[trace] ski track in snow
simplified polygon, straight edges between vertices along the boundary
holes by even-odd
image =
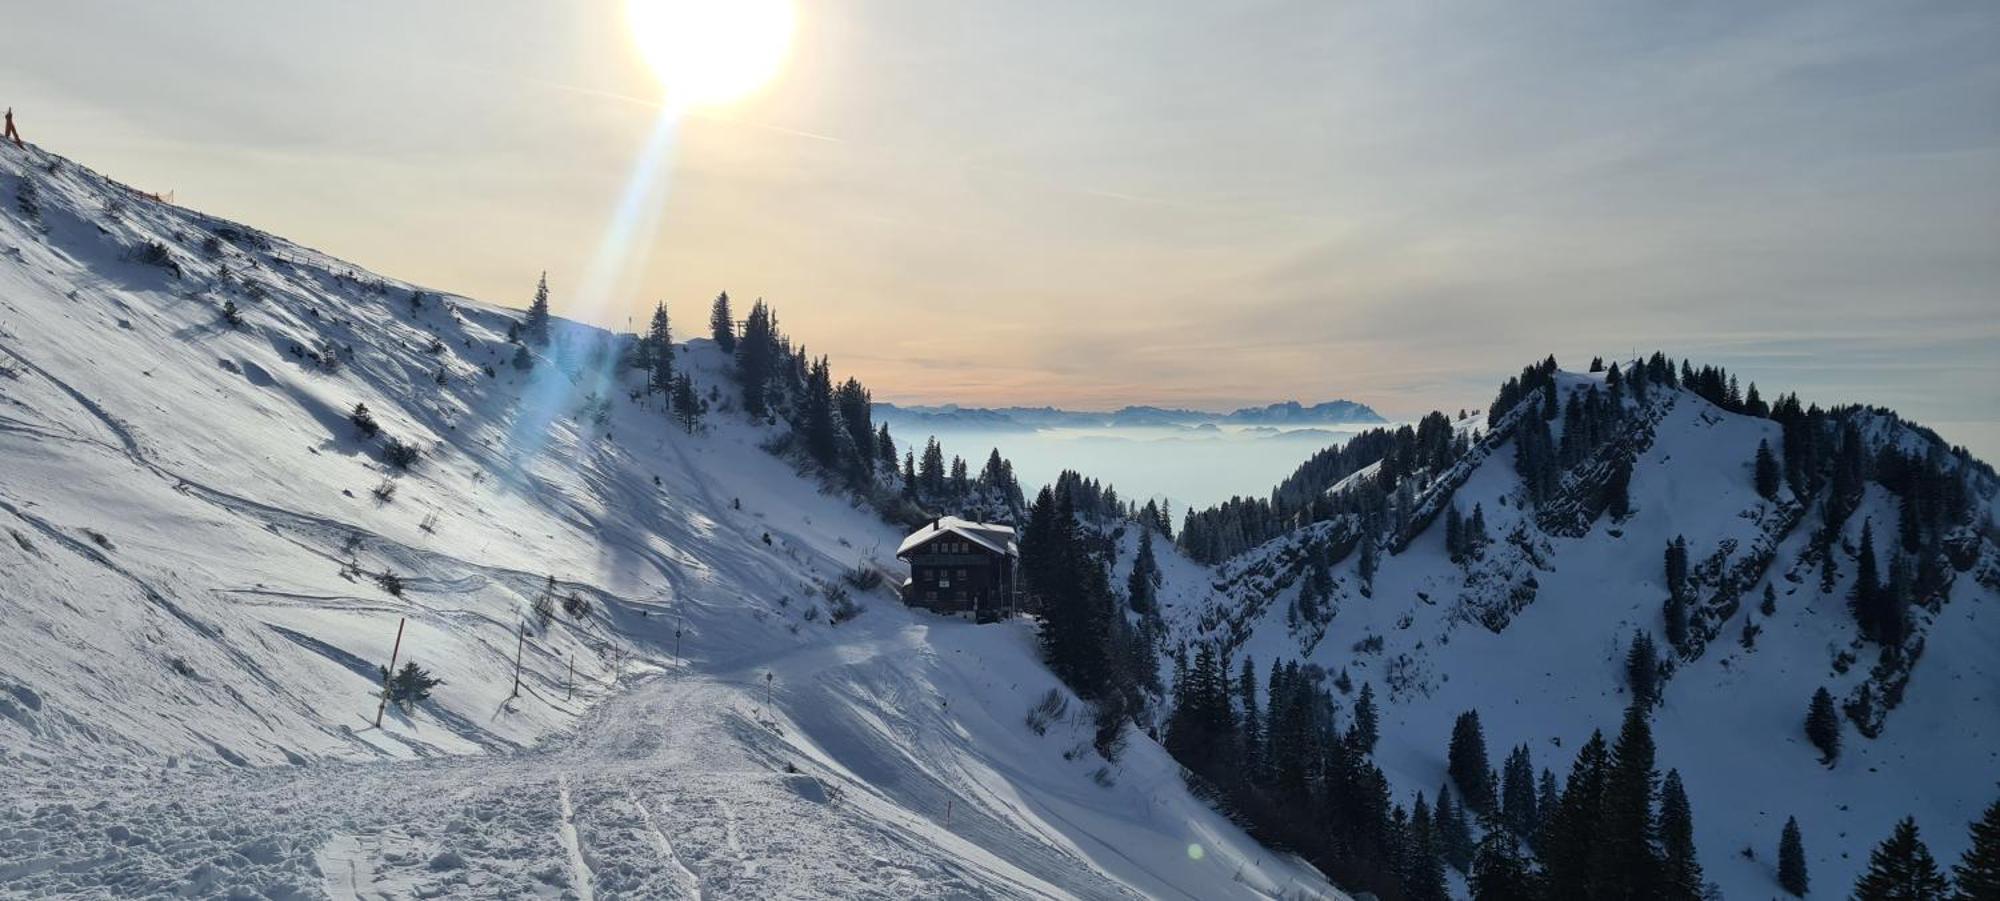
[[[1182,853],[1192,835],[1254,851],[1249,839],[1185,790],[1160,748],[1138,735],[1108,783],[1063,752],[1087,742],[1088,724],[1030,734],[1021,715],[1054,682],[1022,623],[980,627],[906,610],[884,590],[857,593],[865,615],[835,628],[824,615],[824,586],[861,563],[886,568],[899,532],[766,450],[786,430],[727,411],[731,359],[705,339],[678,347],[678,366],[721,402],[698,435],[674,427],[626,369],[590,362],[622,339],[560,320],[526,372],[506,364],[515,312],[390,281],[258,232],[148,199],[39,149],[0,145],[0,196],[32,178],[44,202],[39,224],[0,211],[0,620],[0,897],[535,898],[1096,898],[1244,896],[1228,872]],[[378,675],[394,648],[446,680],[430,698],[376,718]],[[391,435],[420,446],[419,466],[398,471],[348,417],[362,401]],[[536,626],[529,606],[551,580],[586,606]],[[1276,879],[1333,898],[1309,867],[1277,859]],[[224,297],[239,305],[241,328],[217,325]],[[172,268],[139,262],[147,246],[164,248]]]

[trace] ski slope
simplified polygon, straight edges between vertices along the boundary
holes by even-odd
[[[1057,682],[1039,663],[1027,623],[978,627],[907,610],[883,589],[858,593],[860,617],[831,625],[825,588],[859,566],[895,571],[896,530],[763,449],[775,432],[718,408],[701,434],[685,434],[616,362],[620,337],[563,320],[527,370],[514,368],[510,310],[380,277],[276,237],[151,200],[38,147],[0,150],[0,622],[0,896],[152,896],[688,898],[931,897],[1119,898],[1340,897],[1308,867],[1267,853],[1185,791],[1173,762],[1140,734],[1115,765],[1092,753],[1087,716],[1030,731],[1026,711]],[[376,721],[378,675],[393,651],[445,679],[429,700]],[[725,398],[727,358],[699,339],[678,354],[706,397]],[[551,581],[586,610],[541,624],[532,606]],[[422,458],[406,472],[386,461],[387,436],[414,443]],[[385,434],[367,440],[346,417],[365,402]],[[41,208],[31,217],[16,204],[25,182]]]

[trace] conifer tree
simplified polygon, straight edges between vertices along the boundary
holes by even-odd
[[[1459,789],[1467,807],[1482,814],[1490,814],[1494,811],[1495,795],[1485,741],[1477,710],[1462,712],[1455,723],[1448,751],[1448,771],[1452,781]]]
[[[1971,844],[1952,871],[1956,886],[1956,901],[2000,901],[2000,799],[1988,806],[1980,820],[1971,825]]]
[[[722,291],[714,300],[711,311],[710,324],[712,338],[723,352],[733,354],[736,346],[736,328],[729,297],[726,291]]]
[[[1872,522],[1864,522],[1858,552],[1857,573],[1850,597],[1850,606],[1862,634],[1868,640],[1885,643],[1888,636],[1884,622],[1882,596],[1872,538]]]
[[[897,468],[897,460],[895,444],[886,421],[879,425],[875,439],[876,451],[882,469],[893,477]]]
[[[550,318],[549,294],[545,270],[541,276],[534,296],[528,309],[523,326],[523,337],[531,344],[538,346],[546,345],[549,340]]]
[[[1152,544],[1152,529],[1143,526],[1138,529],[1139,535],[1138,547],[1128,580],[1128,599],[1132,610],[1142,614],[1150,614],[1156,611],[1156,601],[1158,570]]]
[[[1469,879],[1472,901],[1537,901],[1545,897],[1529,863],[1523,854],[1514,835],[1506,828],[1490,828],[1479,843]]]
[[[1821,751],[1823,765],[1830,766],[1837,761],[1840,749],[1840,720],[1831,695],[1824,687],[1820,687],[1812,697],[1805,723],[1805,732],[1812,744]]]
[[[1659,817],[1659,833],[1662,856],[1663,878],[1659,895],[1660,901],[1700,901],[1702,894],[1702,872],[1696,857],[1691,808],[1677,770],[1669,770],[1662,784]]]
[[[1350,740],[1358,752],[1364,755],[1371,755],[1379,739],[1379,716],[1371,683],[1364,682],[1360,694],[1355,703]]]
[[[1592,866],[1603,820],[1608,758],[1605,742],[1601,733],[1594,732],[1579,751],[1573,764],[1560,801],[1552,815],[1546,817],[1539,852],[1547,868],[1549,896],[1553,898],[1587,898],[1596,896],[1599,885]]]
[[[769,410],[769,383],[779,363],[775,326],[768,306],[760,299],[754,303],[737,344],[735,357],[738,379],[743,391],[744,410],[754,418],[763,419]]]
[[[1509,753],[1502,768],[1501,793],[1502,822],[1518,835],[1525,837],[1533,834],[1538,824],[1538,817],[1535,778],[1529,747],[1523,743]]]
[[[689,376],[685,372],[674,376],[669,396],[670,402],[676,419],[688,433],[694,433],[706,406],[697,393]]]
[[[1897,823],[1890,837],[1877,846],[1871,854],[1869,868],[1857,882],[1854,891],[1855,897],[1869,901],[1947,901],[1950,887],[1921,839],[1913,818],[1907,817]]]
[[[1247,654],[1242,661],[1238,678],[1237,699],[1242,711],[1240,722],[1240,744],[1244,757],[1243,764],[1244,776],[1254,782],[1262,782],[1263,764],[1263,730],[1261,714],[1258,707],[1257,677],[1253,659]]]
[[[1448,780],[1438,791],[1436,805],[1432,817],[1433,828],[1438,837],[1438,844],[1443,858],[1451,867],[1469,873],[1475,850],[1467,818],[1463,807],[1454,803]]]
[[[1795,817],[1789,817],[1781,835],[1778,853],[1778,877],[1781,887],[1787,892],[1797,897],[1804,897],[1810,886],[1800,832]]]
[[[1778,463],[1769,446],[1768,441],[1760,441],[1754,461],[1754,486],[1758,494],[1768,500],[1775,500],[1780,482],[1780,476]]]
[[[1411,838],[1411,858],[1405,896],[1412,901],[1449,901],[1449,897],[1435,827],[1423,796],[1419,793],[1412,807],[1410,826]]]
[[[1626,674],[1628,684],[1635,702],[1645,706],[1651,706],[1657,701],[1658,667],[1657,651],[1650,634],[1642,630],[1635,630],[1626,659]]]
[[[1759,610],[1762,615],[1768,618],[1774,615],[1776,611],[1776,597],[1773,585],[1767,581],[1764,587]]]
[[[1653,847],[1657,832],[1653,812],[1655,790],[1654,745],[1645,708],[1635,703],[1629,706],[1606,773],[1601,837],[1596,844],[1593,868],[1605,898],[1644,898],[1660,877],[1660,863]]]
[[[674,384],[673,349],[669,316],[664,302],[659,302],[652,315],[647,335],[643,342],[646,360],[649,364],[648,381],[648,390],[653,392],[669,393]]]

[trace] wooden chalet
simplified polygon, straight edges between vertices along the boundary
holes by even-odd
[[[939,517],[906,538],[895,555],[909,564],[911,575],[901,588],[904,603],[942,613],[969,614],[978,622],[990,622],[1015,614],[1018,604],[1017,576],[1019,552],[1013,527],[975,522],[954,517]]]

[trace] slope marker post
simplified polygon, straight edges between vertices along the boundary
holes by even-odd
[[[380,729],[390,692],[390,682],[394,675],[395,666],[399,653],[401,640],[406,622],[406,617],[400,617],[396,638],[392,647],[392,656],[384,676],[383,685],[374,726]]]
[[[514,682],[510,700],[520,697],[520,676],[525,639],[525,624],[521,625],[517,634],[517,652],[514,673]]]

